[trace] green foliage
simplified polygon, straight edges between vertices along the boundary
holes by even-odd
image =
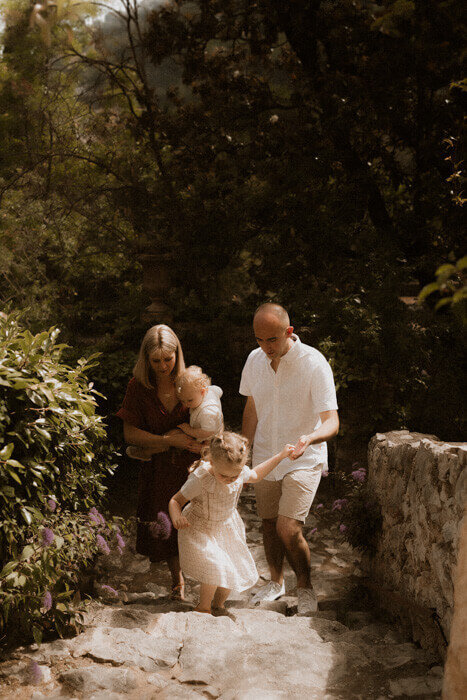
[[[98,534],[104,538],[109,547],[116,544],[116,538],[121,536],[117,522],[107,523],[96,524],[97,518],[92,515],[72,513],[57,506],[53,514],[46,505],[43,509],[43,519],[40,527],[35,523],[28,531],[27,543],[16,557],[6,563],[0,573],[0,634],[12,642],[34,641],[39,644],[44,637],[55,631],[61,636],[77,631],[80,627],[86,602],[81,593],[89,593],[88,570],[92,578],[92,568],[97,555],[102,552],[97,539]],[[54,535],[50,544],[45,544],[43,534],[45,528]]]
[[[95,365],[95,356],[88,359],[81,358],[74,367],[63,364],[61,359],[65,346],[57,343],[58,328],[34,335],[21,327],[18,313],[0,313],[0,502],[1,506],[0,543],[2,626],[25,631],[32,623],[35,639],[39,634],[41,622],[62,632],[67,619],[70,624],[76,619],[69,603],[78,589],[80,568],[90,562],[97,550],[96,535],[91,525],[81,513],[101,502],[105,489],[103,479],[113,471],[112,457],[102,417],[96,414],[96,393],[85,374]],[[38,601],[48,589],[58,602],[47,618],[42,617]],[[40,539],[45,527],[54,529],[52,546],[41,546]]]
[[[366,469],[354,463],[352,472],[348,473],[341,471],[330,473],[328,478],[330,487],[336,497],[330,509],[332,514],[339,517],[339,529],[344,539],[350,543],[354,548],[371,555],[375,553],[382,526],[382,519],[380,505],[370,490],[366,482]],[[328,516],[325,510],[315,508],[314,514],[319,518]]]
[[[441,297],[437,300],[434,308],[437,310],[447,306],[452,308],[453,312],[458,314],[463,324],[467,324],[467,285],[466,281],[467,257],[466,255],[454,264],[448,263],[441,265],[436,271],[436,281],[430,283],[424,286],[419,295],[419,300],[424,301],[435,292]]]

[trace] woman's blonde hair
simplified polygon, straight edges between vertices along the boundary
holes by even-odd
[[[151,389],[155,387],[155,380],[150,361],[150,356],[156,351],[163,353],[175,353],[176,357],[176,362],[171,375],[174,379],[185,370],[185,363],[182,349],[178,338],[171,328],[163,324],[159,324],[150,328],[146,333],[141,344],[137,361],[133,370],[133,376],[145,387]]]
[[[191,386],[197,389],[203,389],[209,387],[211,383],[211,379],[207,375],[203,373],[200,367],[192,365],[187,368],[177,376],[175,383],[177,393],[179,394],[185,386]]]

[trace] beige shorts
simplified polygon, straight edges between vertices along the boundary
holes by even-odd
[[[310,470],[296,470],[286,474],[282,480],[277,481],[263,480],[255,484],[255,492],[258,515],[263,519],[273,519],[280,515],[304,522],[309,512],[321,478],[322,470],[322,464]]]

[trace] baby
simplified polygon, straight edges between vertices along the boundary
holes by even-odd
[[[223,430],[223,416],[220,398],[223,393],[221,388],[217,386],[211,386],[210,378],[202,372],[201,368],[196,366],[189,366],[176,378],[175,385],[177,394],[181,402],[190,410],[190,423],[181,423],[178,427],[186,434],[200,442],[204,441],[219,433]]]
[[[178,428],[191,437],[195,438],[198,442],[202,442],[219,433],[223,430],[223,416],[220,398],[223,393],[221,387],[211,386],[210,378],[202,372],[201,367],[191,366],[179,374],[175,382],[176,392],[180,401],[190,410],[190,423],[179,424]],[[131,445],[126,448],[127,455],[132,458],[143,461],[150,461],[152,454],[150,450],[140,447]]]

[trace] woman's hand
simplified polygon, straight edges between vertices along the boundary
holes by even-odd
[[[194,452],[199,452],[196,441],[192,438],[181,431],[177,429],[164,434],[168,445],[181,449],[185,449]]]

